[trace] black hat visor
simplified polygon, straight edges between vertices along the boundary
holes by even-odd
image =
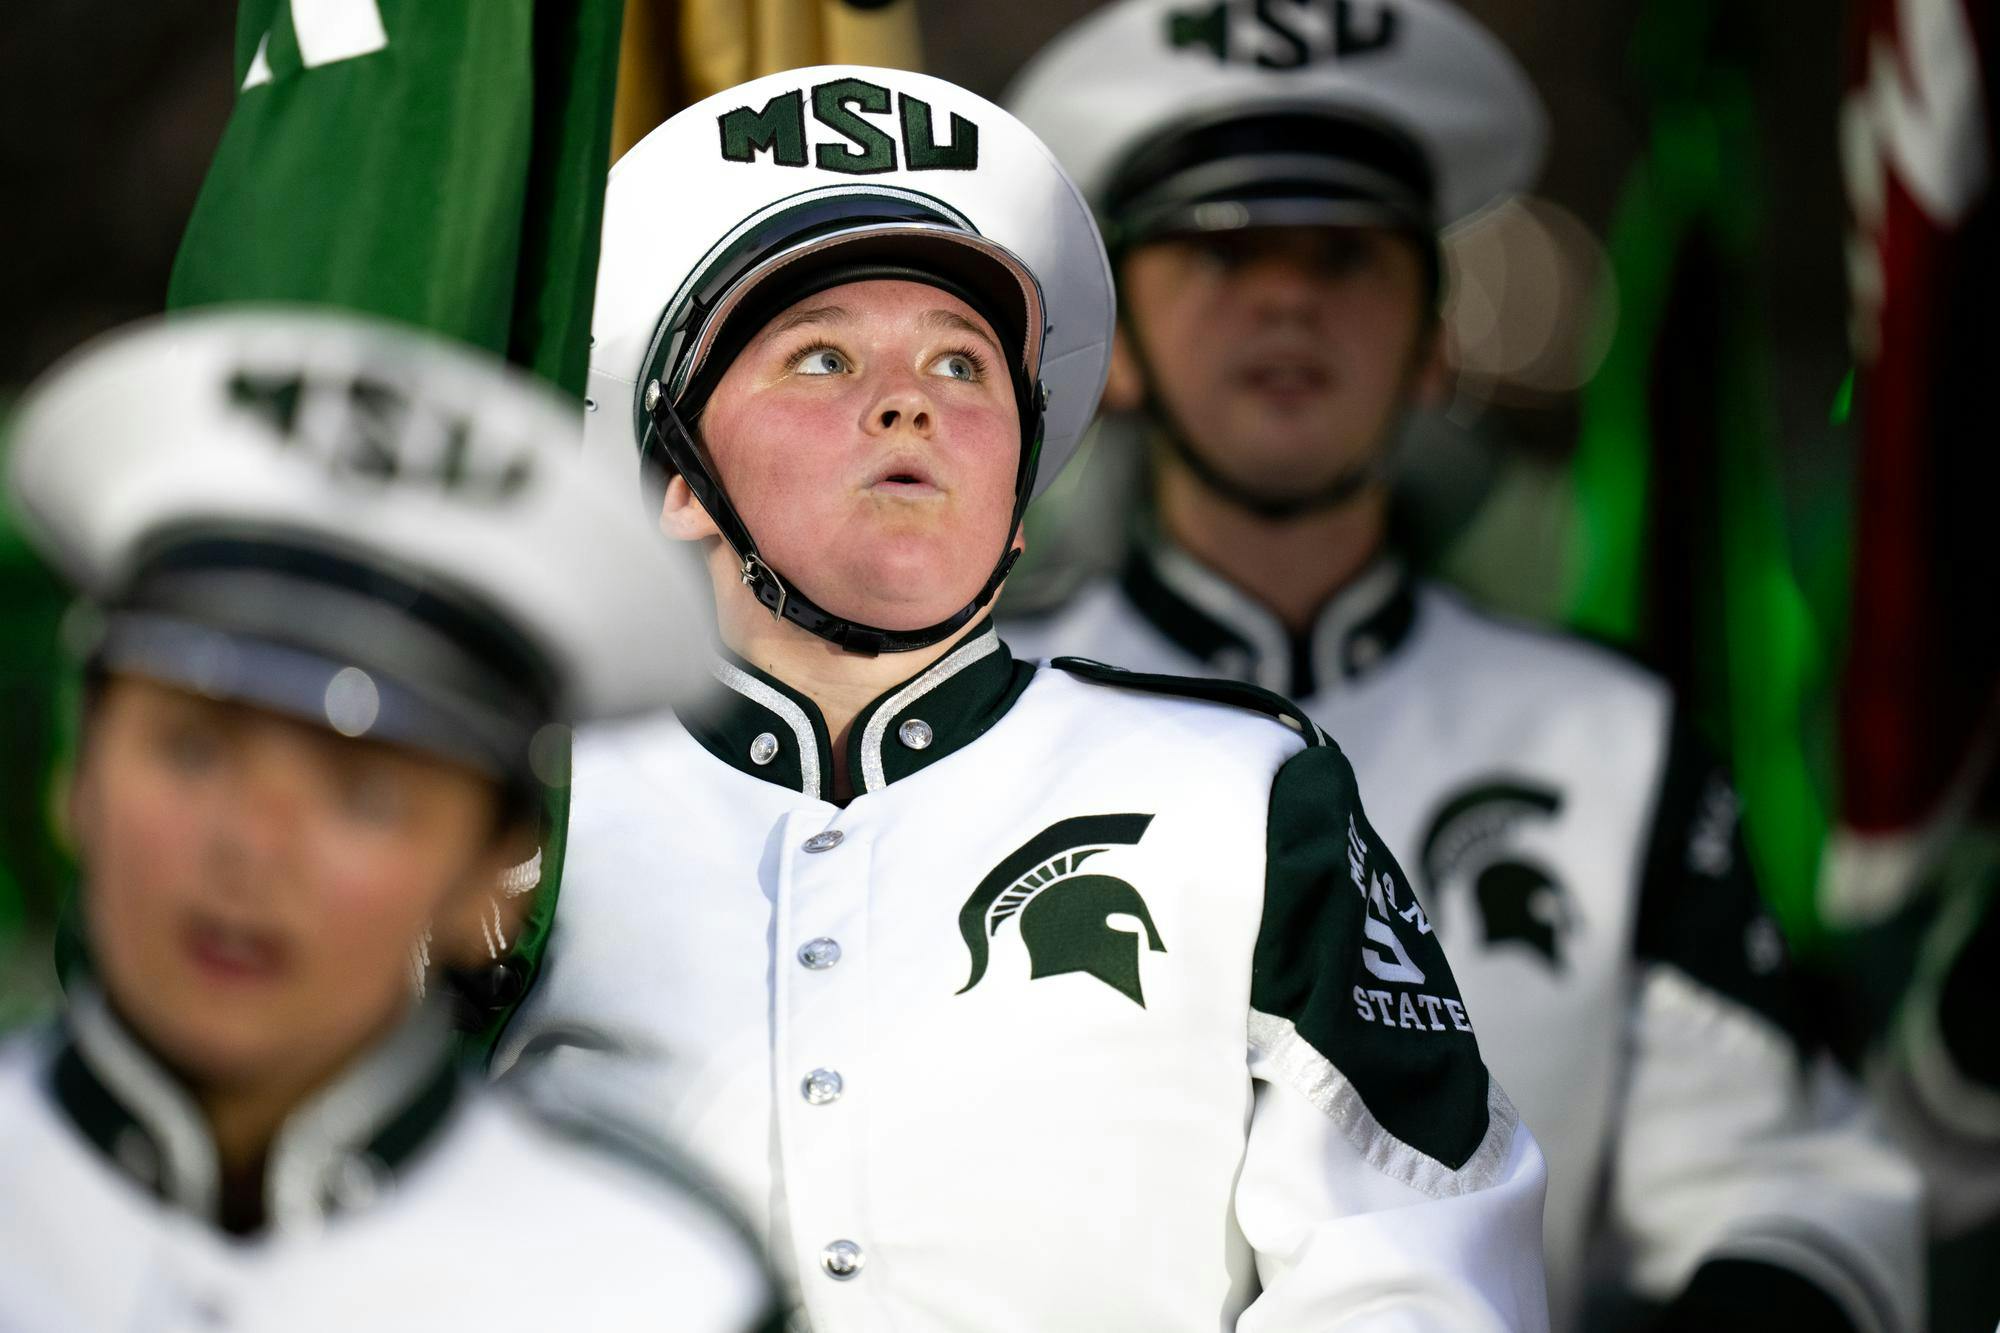
[[[498,622],[430,587],[364,567],[365,578],[327,579],[322,568],[302,570],[299,548],[285,547],[283,560],[243,559],[244,550],[270,554],[269,545],[231,540],[180,548],[173,559],[153,562],[108,611],[94,658],[106,671],[134,674],[211,697],[263,708],[338,732],[408,747],[466,766],[502,782],[525,775],[533,737],[555,714],[546,666]],[[209,558],[221,546],[236,558],[221,563]]]
[[[1366,120],[1318,111],[1283,111],[1205,119],[1171,126],[1130,153],[1107,187],[1101,207],[1114,248],[1121,251],[1167,236],[1257,227],[1384,226],[1431,240],[1436,231],[1433,177],[1425,153],[1407,137]]]
[[[677,402],[690,416],[697,412],[733,360],[770,320],[804,299],[847,282],[888,278],[928,283],[962,299],[988,322],[1002,341],[1017,388],[1034,384],[1039,367],[1045,319],[1040,286],[1022,262],[1008,250],[975,234],[942,225],[919,222],[872,223],[821,235],[780,251],[741,275],[710,311],[690,349]]]

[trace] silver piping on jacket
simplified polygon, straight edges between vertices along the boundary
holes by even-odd
[[[71,998],[67,1022],[74,1041],[93,1072],[105,1083],[152,1137],[159,1150],[158,1175],[163,1193],[177,1206],[208,1222],[216,1220],[219,1170],[213,1140],[196,1104],[137,1044],[108,1009],[107,1003],[95,989],[82,989]]]
[[[800,750],[801,792],[810,799],[821,799],[822,786],[817,741],[810,719],[800,707],[781,693],[728,662],[717,660],[711,664],[712,674],[724,685],[782,718],[793,732]]]
[[[878,708],[864,729],[861,747],[864,792],[875,792],[887,785],[881,751],[887,728],[893,717],[961,671],[997,651],[1000,646],[997,630],[989,629],[986,633],[961,645],[908,683]]]

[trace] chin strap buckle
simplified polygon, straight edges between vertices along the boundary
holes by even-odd
[[[760,580],[767,580],[777,591],[777,602],[770,610],[774,619],[782,619],[789,597],[788,591],[772,570],[756,553],[752,552],[744,557],[740,573],[741,582],[755,591]]]

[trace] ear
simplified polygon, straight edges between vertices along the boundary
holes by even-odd
[[[106,682],[87,683],[77,729],[66,752],[55,760],[44,794],[46,803],[44,809],[59,846],[74,858],[80,858],[91,840],[88,834],[100,817],[102,800],[97,776],[102,766],[98,756],[100,728],[95,724],[111,688]]]
[[[474,968],[492,960],[491,948],[498,948],[503,954],[514,942],[534,901],[535,891],[513,892],[504,884],[512,871],[535,858],[540,846],[531,821],[519,821],[486,846],[440,906],[432,921],[432,952],[441,964]]]
[[[667,483],[659,523],[660,531],[669,538],[681,541],[696,541],[720,536],[719,530],[706,510],[696,498],[683,477],[676,475]]]
[[[1425,410],[1438,408],[1446,402],[1452,385],[1453,373],[1447,346],[1448,340],[1442,318],[1434,318],[1423,334],[1413,356],[1410,397],[1413,406]]]
[[[60,763],[52,777],[48,791],[48,811],[59,847],[73,856],[80,855],[85,843],[83,831],[91,827],[96,815],[97,798],[93,785],[86,780],[82,757]]]
[[[1109,372],[1102,400],[1105,410],[1122,413],[1136,411],[1143,405],[1145,388],[1139,360],[1133,348],[1125,325],[1122,320],[1115,326]]]

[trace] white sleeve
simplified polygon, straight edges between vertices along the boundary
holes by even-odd
[[[1994,1039],[1990,1005],[1980,1001],[2000,971],[2000,894],[1962,892],[1944,905],[1926,940],[1913,978],[1900,1003],[1885,1045],[1870,1067],[1870,1088],[1893,1135],[1918,1164],[1927,1182],[1929,1226],[1940,1239],[1955,1239],[2000,1217],[2000,1084],[1993,1055],[2000,1047]]]
[[[1627,1105],[1614,1150],[1612,1200],[1615,1221],[1631,1246],[1631,1284],[1641,1293],[1663,1301],[1681,1293],[1704,1266],[1735,1259],[1740,1283],[1753,1264],[1805,1278],[1834,1300],[1855,1330],[1911,1331],[1923,1328],[1921,1189],[1914,1169],[1880,1134],[1844,1077],[1826,1061],[1808,1067],[1787,1034],[1753,1011],[1695,982],[1671,966],[1655,965],[1645,974],[1633,1021],[1633,1056]]]
[[[1427,1330],[1540,1330],[1548,1327],[1540,1232],[1546,1171],[1542,1153],[1497,1084],[1489,1083],[1489,1129],[1472,1158],[1456,1171],[1399,1141],[1371,1116],[1351,1085],[1293,1032],[1269,1032],[1252,1048],[1251,1069],[1256,1085],[1248,1148],[1236,1195],[1236,1220],[1254,1252],[1262,1293],[1238,1321],[1240,1333],[1282,1333],[1308,1329]]]
[[[1921,1189],[1915,1169],[1883,1138],[1849,1082],[1815,1051],[1813,1008],[1787,958],[1783,935],[1765,911],[1738,825],[1738,801],[1720,765],[1683,729],[1668,752],[1633,941],[1639,964],[1629,1030],[1628,1087],[1611,1152],[1611,1216],[1629,1251],[1629,1283],[1640,1295],[1667,1302],[1672,1326],[1698,1325],[1714,1310],[1732,1310],[1746,1322],[1812,1305],[1825,1326],[1898,1333],[1923,1328]]]
[[[1267,852],[1266,898],[1255,960],[1248,1033],[1253,1095],[1246,1153],[1235,1196],[1236,1223],[1253,1250],[1262,1292],[1237,1322],[1242,1333],[1303,1333],[1307,1330],[1542,1330],[1549,1326],[1541,1222],[1547,1171],[1541,1151],[1487,1071],[1442,950],[1402,873],[1365,820],[1348,763],[1333,746],[1313,746],[1290,759],[1274,783]]]

